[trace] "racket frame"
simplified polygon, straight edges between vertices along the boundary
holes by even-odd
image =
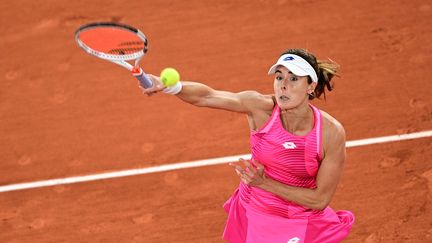
[[[97,22],[93,23],[86,24],[78,28],[75,32],[75,40],[79,46],[81,48],[89,54],[97,57],[101,59],[106,60],[119,65],[123,67],[132,72],[133,75],[139,80],[141,85],[145,88],[149,88],[153,86],[152,82],[143,71],[139,66],[141,60],[148,50],[148,41],[144,33],[134,27],[123,24],[111,22]],[[80,33],[84,31],[100,27],[105,27],[118,28],[132,32],[142,40],[144,44],[144,48],[137,52],[128,54],[120,55],[108,54],[103,52],[97,51],[91,48],[83,42],[80,38]],[[135,60],[133,65],[127,62],[127,61]]]

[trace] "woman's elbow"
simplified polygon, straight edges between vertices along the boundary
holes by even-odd
[[[329,204],[323,203],[318,203],[314,205],[312,205],[311,209],[317,210],[320,211],[324,210],[328,205]]]
[[[209,107],[209,105],[206,99],[204,98],[199,98],[201,99],[197,99],[192,102],[189,103],[197,107]]]
[[[325,196],[318,198],[310,205],[311,210],[312,209],[321,211],[328,207],[328,206],[330,203],[331,199],[328,197],[323,197]]]

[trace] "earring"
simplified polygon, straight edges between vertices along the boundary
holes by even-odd
[[[315,95],[313,91],[309,93],[308,92],[309,97],[315,98]]]

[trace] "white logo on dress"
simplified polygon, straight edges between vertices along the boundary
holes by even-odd
[[[286,143],[282,144],[285,149],[295,149],[296,147],[296,145],[292,142],[284,142]]]
[[[290,239],[286,242],[289,243],[296,243],[300,242],[300,238],[296,237]]]

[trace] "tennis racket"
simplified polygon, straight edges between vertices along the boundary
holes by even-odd
[[[148,49],[148,41],[145,35],[139,30],[130,26],[122,24],[110,22],[100,22],[96,23],[89,23],[78,28],[75,33],[75,39],[78,45],[88,53],[101,59],[115,63],[129,70],[138,79],[141,86],[146,89],[152,87],[153,83],[147,76],[139,65],[139,62],[146,53]],[[133,65],[128,62],[126,61],[133,61]]]

